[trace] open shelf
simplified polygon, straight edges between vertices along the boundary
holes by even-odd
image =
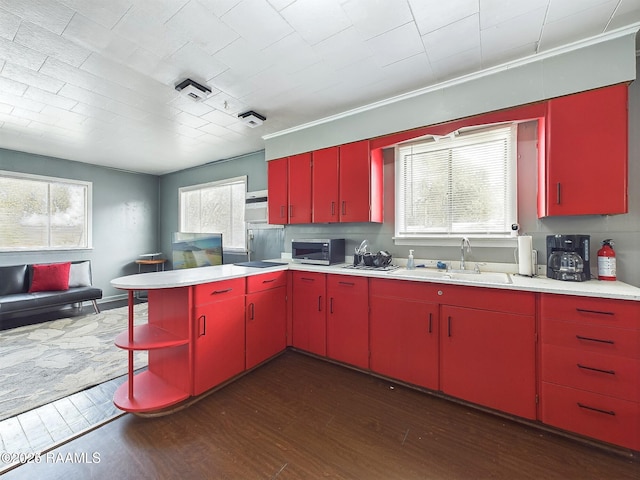
[[[189,338],[182,338],[172,333],[149,324],[143,324],[134,327],[133,338],[133,342],[129,341],[129,331],[124,331],[117,336],[115,340],[115,345],[126,350],[147,350],[172,347],[188,344]]]
[[[130,412],[139,412],[156,411],[178,403],[188,398],[190,394],[174,386],[169,384],[157,375],[147,370],[130,378],[118,388],[114,395],[114,404],[122,410]],[[129,397],[129,382],[134,381],[134,392],[133,397]]]

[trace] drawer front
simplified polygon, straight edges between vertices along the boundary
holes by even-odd
[[[569,386],[628,400],[638,402],[640,401],[640,361],[617,356],[597,354],[576,349],[559,347],[550,345],[543,345],[542,349],[541,374],[542,381]]]
[[[640,329],[640,302],[588,297],[568,296],[549,294],[541,294],[541,317],[545,319],[553,319],[562,321],[609,326],[630,329]]]
[[[623,356],[629,358],[640,359],[640,330],[635,330],[607,327],[599,325],[564,322],[542,319],[541,324],[541,338],[543,344],[574,348],[593,353]]]
[[[640,450],[640,404],[566,387],[550,384],[543,382],[541,390],[541,419],[543,423],[613,444],[636,450]]]
[[[388,297],[411,300],[431,302],[438,302],[441,298],[442,290],[445,285],[403,280],[373,278],[370,281],[370,292],[371,296]]]
[[[229,298],[239,295],[244,295],[245,291],[245,278],[239,278],[209,283],[194,286],[194,297],[195,305],[202,305],[223,300]]]
[[[287,285],[287,271],[278,271],[269,273],[255,275],[247,277],[247,293],[252,293],[270,289]]]

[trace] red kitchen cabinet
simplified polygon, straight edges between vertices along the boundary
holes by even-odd
[[[314,151],[312,155],[313,163],[312,178],[313,208],[312,217],[313,223],[322,223],[339,222],[339,147],[331,147],[325,149]]]
[[[289,210],[288,205],[288,159],[287,157],[267,162],[268,186],[268,220],[269,224],[288,224],[289,219],[288,214]]]
[[[425,292],[430,286],[424,284],[380,279],[370,279],[370,367],[372,371],[416,385],[435,390],[439,389],[439,319],[439,304],[424,302]],[[398,282],[404,286],[401,291],[393,291]]]
[[[286,348],[286,334],[287,310],[286,297],[287,271],[272,273],[247,277],[246,316],[246,369],[251,368],[277,354]]]
[[[337,275],[327,275],[327,295],[328,301],[326,329],[327,336],[326,345],[326,351],[329,358],[365,369],[369,369],[369,327],[368,312],[369,308],[368,285],[368,279],[364,277]]]
[[[293,272],[293,281],[292,290],[293,294],[292,309],[292,346],[322,356],[326,356],[326,274],[311,272]]]
[[[234,279],[194,286],[195,307],[193,391],[192,395],[198,395],[206,391],[244,371],[245,367],[245,278]]]
[[[567,430],[631,449],[640,450],[640,324],[640,304],[634,301],[542,294],[540,301],[541,340],[540,363],[541,393],[540,406],[542,422]]]
[[[311,186],[311,153],[294,155],[289,157],[288,174],[288,192],[289,224],[300,224],[311,223],[311,207],[312,203]]]
[[[371,154],[369,140],[364,140],[339,146],[340,171],[339,176],[339,210],[340,222],[382,222],[382,211],[383,169],[381,150],[375,155]]]
[[[441,311],[440,338],[440,385],[443,392],[452,396],[491,408],[529,419],[536,419],[535,340],[535,317],[494,311],[443,305]]]
[[[628,87],[625,83],[548,100],[544,129],[545,133],[544,155],[540,155],[539,173],[538,216],[580,215],[591,214],[619,214],[628,212],[627,190],[628,186]]]

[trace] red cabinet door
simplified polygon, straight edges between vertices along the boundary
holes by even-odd
[[[340,154],[339,197],[340,201],[340,222],[370,222],[371,194],[371,163],[369,141],[365,140],[339,146]]]
[[[539,200],[539,216],[628,213],[627,201],[628,97],[628,88],[626,84],[612,86],[549,100],[545,127],[546,145],[546,188],[539,188],[545,199]]]
[[[311,153],[294,155],[289,157],[288,176],[288,188],[289,196],[288,200],[289,208],[289,224],[311,223]]]
[[[329,275],[327,279],[327,295],[328,299],[327,312],[327,357],[346,363],[365,369],[369,369],[368,289],[368,279],[364,277],[337,275]]]
[[[195,313],[194,370],[193,395],[198,395],[208,390],[242,372],[245,368],[245,323],[244,316],[245,295],[238,295],[221,301],[195,307]]]
[[[370,367],[375,372],[413,384],[435,390],[439,389],[439,355],[438,348],[439,336],[438,305],[419,301],[419,297],[414,300],[379,296],[372,296],[370,300],[370,348],[371,352]]]
[[[312,219],[314,223],[319,223],[338,222],[339,216],[339,147],[331,147],[325,149],[314,151],[312,155],[313,162],[312,177],[312,191],[313,199],[312,203],[313,207]]]
[[[440,369],[440,384],[442,392],[465,400],[526,418],[535,419],[536,415],[535,394],[535,322],[533,316],[516,315],[508,313],[449,306],[442,306],[441,314],[440,337],[441,360]]]
[[[286,348],[286,287],[283,286],[250,294],[246,298],[246,369],[251,368],[282,351]]]
[[[267,162],[268,184],[268,222],[271,224],[288,224],[288,157]]]
[[[326,274],[311,272],[293,272],[292,298],[292,346],[322,356],[326,356]]]

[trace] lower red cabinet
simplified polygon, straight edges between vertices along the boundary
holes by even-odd
[[[532,316],[460,307],[442,306],[441,314],[440,335],[441,342],[440,385],[443,392],[455,397],[518,416],[530,419],[536,419],[535,342],[535,318]]]
[[[390,281],[374,279],[371,282],[370,315],[370,367],[372,371],[413,384],[435,390],[439,389],[439,352],[438,348],[439,338],[439,305],[422,301],[424,285],[407,285],[402,294],[409,298],[398,298],[387,296],[389,291],[386,287]]]
[[[322,356],[326,356],[326,274],[311,272],[293,272],[293,284],[292,289],[293,293],[292,306],[292,346]]]
[[[286,348],[286,287],[282,286],[273,289],[247,294],[246,301],[246,369],[251,368],[255,366],[280,352]]]
[[[341,275],[328,275],[327,282],[327,339],[326,350],[329,358],[356,366],[365,369],[369,369],[369,323],[368,314],[369,308],[368,281],[367,277],[361,277]]]
[[[243,287],[223,292],[229,287],[223,286],[221,281],[217,287],[220,296],[218,301],[196,306],[195,311],[194,346],[193,395],[198,395],[244,371],[245,367],[245,310],[244,279],[238,279]]]

